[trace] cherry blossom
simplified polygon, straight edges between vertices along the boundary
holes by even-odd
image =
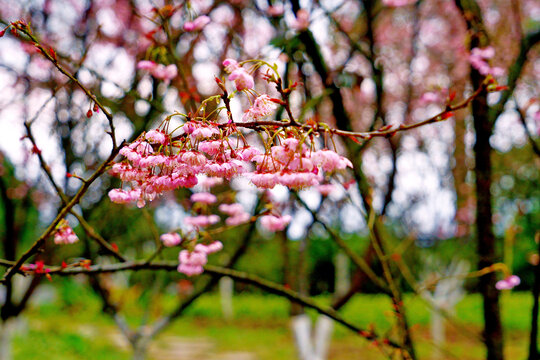
[[[184,31],[185,31],[189,32],[202,30],[205,26],[211,22],[211,20],[208,16],[204,15],[198,17],[192,21],[186,22],[183,26]]]
[[[495,287],[499,290],[509,290],[520,284],[521,282],[520,278],[516,275],[510,275],[504,279],[499,281],[495,284]]]
[[[206,192],[202,192],[200,193],[196,193],[192,195],[191,195],[190,199],[192,202],[196,202],[206,204],[211,204],[216,202],[218,198],[214,195],[210,193]]]
[[[164,80],[169,81],[175,78],[178,74],[176,65],[173,64],[169,65],[158,64],[152,61],[143,60],[145,61],[141,61],[137,64],[137,68],[139,69],[148,71],[150,74],[156,78]]]
[[[182,239],[178,233],[168,233],[160,235],[160,239],[166,247],[172,247],[177,245],[181,243]]]
[[[506,73],[503,68],[497,67],[491,67],[486,60],[492,58],[495,54],[493,47],[487,47],[482,49],[478,48],[473,48],[469,57],[469,61],[474,68],[477,69],[480,74],[485,75],[492,75],[497,77],[502,76]]]
[[[187,225],[190,225],[198,228],[205,227],[218,223],[220,219],[218,215],[213,214],[208,216],[204,215],[194,216],[189,216],[184,219],[184,223]]]
[[[382,1],[385,6],[392,7],[399,7],[413,4],[418,0],[384,0]]]
[[[57,228],[56,232],[54,235],[54,240],[55,244],[72,244],[78,241],[79,240],[77,236],[69,225],[67,221],[63,219],[59,224]]]
[[[277,108],[277,105],[268,95],[264,94],[255,99],[253,106],[248,109],[244,114],[242,118],[243,121],[248,121],[259,120],[264,118],[268,116]]]
[[[217,208],[222,212],[230,216],[225,220],[226,225],[234,226],[249,222],[251,216],[246,212],[241,204],[235,203],[233,204],[222,204]]]
[[[252,89],[254,86],[254,80],[252,76],[243,68],[238,68],[232,72],[229,76],[229,80],[234,81],[237,89],[239,91],[247,89]]]
[[[292,219],[293,218],[289,215],[280,216],[280,217],[273,215],[266,215],[261,217],[261,226],[267,230],[273,232],[280,231],[284,230],[287,225],[289,224]]]
[[[220,251],[223,247],[223,244],[219,241],[215,241],[212,243],[207,245],[201,244],[196,245],[193,251],[184,250],[180,251],[179,256],[179,265],[177,271],[185,274],[189,276],[197,275],[202,274],[204,270],[203,266],[207,263],[208,260],[207,255]]]

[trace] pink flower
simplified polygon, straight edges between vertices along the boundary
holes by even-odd
[[[220,220],[219,216],[218,216],[214,214],[212,215],[207,216],[205,215],[201,215],[193,217],[186,217],[183,222],[187,225],[189,225],[200,228],[201,227],[205,227],[216,223]]]
[[[174,79],[177,75],[178,74],[176,65],[172,64],[167,66],[160,64],[156,66],[156,67],[151,73],[154,77],[160,79],[168,81]]]
[[[152,71],[157,65],[155,62],[146,60],[142,60],[144,61],[139,61],[137,65],[137,69]]]
[[[240,214],[244,212],[244,209],[242,205],[237,203],[233,203],[235,204],[220,204],[218,208],[220,211],[228,215],[233,216]]]
[[[494,48],[490,46],[482,49],[478,48],[473,48],[469,57],[469,61],[473,67],[481,74],[485,76],[492,75],[498,77],[505,75],[505,70],[499,67],[491,67],[486,60],[492,58],[495,54]]]
[[[394,7],[398,7],[405,6],[410,4],[414,4],[417,0],[384,0],[382,1],[385,6]]]
[[[66,220],[62,219],[58,226],[55,234],[54,235],[54,240],[55,244],[71,244],[76,242],[79,240],[77,236],[69,225],[69,224]]]
[[[162,132],[158,130],[150,130],[152,131],[148,131],[145,135],[145,138],[150,141],[161,144],[165,144],[167,140],[166,135]]]
[[[318,180],[317,175],[311,172],[291,172],[289,173],[283,173],[278,175],[277,180],[278,183],[287,187],[295,189],[300,189],[316,185],[318,185]]]
[[[322,196],[327,196],[331,194],[336,188],[334,184],[322,184],[318,186],[317,189]]]
[[[136,201],[141,197],[141,191],[139,190],[133,190],[127,191],[120,189],[112,189],[108,194],[109,197],[112,202],[120,204],[125,204]]]
[[[281,4],[276,4],[278,5],[270,6],[268,7],[266,11],[268,14],[269,15],[275,17],[283,15],[284,11],[284,6]]]
[[[272,101],[268,95],[261,95],[255,99],[253,106],[248,109],[244,114],[241,121],[259,120],[268,116],[277,108],[277,104]]]
[[[233,159],[227,162],[219,163],[214,163],[206,164],[204,168],[206,175],[214,177],[222,177],[228,180],[237,175],[245,172],[244,163],[238,160]]]
[[[216,155],[222,151],[220,150],[224,147],[221,140],[215,140],[213,141],[205,141],[200,143],[199,146],[199,150],[208,154],[209,155]]]
[[[225,70],[227,73],[231,73],[235,70],[239,68],[238,62],[236,60],[228,58],[229,59],[225,59],[222,64],[225,68]]]
[[[219,241],[214,241],[214,242],[207,245],[201,244],[197,244],[194,249],[195,252],[199,252],[204,253],[208,255],[222,250],[223,248],[223,244]]]
[[[177,270],[178,272],[186,274],[188,276],[192,276],[201,274],[204,272],[204,268],[202,266],[198,265],[193,265],[182,263],[178,265]]]
[[[223,178],[217,177],[203,177],[199,182],[204,189],[209,189],[217,185],[219,185],[223,183],[224,182]]]
[[[309,24],[309,14],[306,10],[302,9],[300,9],[296,14],[296,18],[292,24],[292,28],[297,30],[300,31],[305,30],[308,28]]]
[[[279,217],[272,215],[266,215],[261,217],[261,226],[267,230],[272,232],[284,230],[287,225],[289,224],[292,219],[291,215],[287,215]]]
[[[193,167],[202,166],[204,166],[208,161],[205,155],[199,152],[191,151],[187,151],[181,155],[181,161]]]
[[[232,204],[221,204],[218,208],[220,211],[230,216],[225,221],[226,225],[233,226],[239,225],[245,223],[249,221],[251,217],[248,213],[245,212],[243,206],[237,203]]]
[[[277,174],[275,173],[253,173],[251,176],[251,182],[256,186],[260,188],[267,189],[271,189],[278,183],[277,180]]]
[[[193,202],[197,202],[205,204],[211,204],[216,202],[218,198],[214,195],[210,193],[206,192],[202,192],[200,193],[195,193],[191,195],[190,200]]]
[[[179,273],[180,272],[190,276],[201,274],[204,270],[203,266],[208,262],[207,255],[222,250],[223,245],[220,241],[216,241],[212,243],[207,245],[197,244],[192,252],[185,250],[180,251],[179,256],[179,265],[177,269]]]
[[[183,27],[184,31],[189,32],[201,30],[208,24],[212,21],[211,20],[208,16],[204,15],[198,17],[192,21],[188,22],[185,23]]]
[[[191,133],[192,138],[193,138],[197,140],[201,140],[206,138],[210,138],[214,135],[219,135],[220,133],[218,129],[213,127],[205,126],[200,126],[193,130]]]
[[[256,148],[251,146],[248,146],[238,150],[237,153],[240,159],[244,161],[250,161],[252,160],[254,156],[261,155],[261,151],[260,150]]]
[[[330,150],[320,150],[312,153],[311,158],[314,164],[322,167],[323,171],[331,172],[337,170],[342,170],[348,167],[352,167],[352,163],[347,159],[341,156],[335,152]]]
[[[156,78],[169,81],[177,76],[177,67],[173,64],[166,66],[162,64],[158,64],[152,61],[143,60],[138,63],[137,66],[138,69],[145,70],[149,72]]]
[[[423,94],[422,95],[419,100],[422,105],[426,104],[443,102],[442,101],[442,94],[439,92],[427,92]]]
[[[234,226],[242,224],[249,222],[251,218],[250,214],[246,213],[247,212],[243,212],[230,217],[228,217],[225,221],[226,225],[230,226]]]
[[[476,57],[487,59],[493,58],[495,54],[495,50],[492,46],[488,46],[488,47],[482,49],[478,48],[473,48],[471,51],[471,55],[475,56]]]
[[[521,283],[521,281],[519,277],[515,275],[511,275],[502,280],[498,281],[495,286],[498,290],[508,290],[513,289],[513,288]]]
[[[165,233],[167,234],[162,234],[159,239],[163,242],[164,246],[169,247],[175,246],[181,243],[182,239],[178,233]]]
[[[238,68],[235,70],[230,74],[228,79],[235,82],[235,85],[238,91],[244,90],[247,89],[252,89],[254,86],[254,81],[253,77],[244,69],[242,68]]]
[[[206,253],[198,251],[189,252],[188,250],[183,250],[179,252],[179,265],[177,271],[185,274],[189,276],[197,275],[202,274],[204,270],[203,266],[207,263],[207,257]]]

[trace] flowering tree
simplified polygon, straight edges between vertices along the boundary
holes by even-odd
[[[3,285],[9,288],[18,273],[54,277],[84,273],[90,275],[91,282],[135,350],[135,358],[143,358],[148,342],[198,297],[213,286],[215,278],[225,276],[254,285],[330,317],[375,344],[389,357],[416,358],[410,328],[403,307],[402,276],[420,293],[420,286],[410,275],[402,257],[404,247],[392,247],[386,235],[385,218],[401,219],[413,233],[439,232],[443,236],[469,236],[472,223],[478,242],[478,270],[468,276],[480,276],[479,287],[484,299],[485,342],[489,359],[503,359],[503,342],[497,291],[517,286],[519,281],[497,257],[492,219],[491,134],[513,95],[531,144],[536,145],[527,124],[537,116],[538,76],[528,64],[540,35],[526,27],[525,16],[539,11],[534,1],[516,4],[502,1],[372,1],[332,3],[266,3],[238,1],[145,3],[120,0],[114,1],[50,1],[3,7],[0,14],[5,27],[1,34],[17,60],[5,59],[6,76],[14,90],[12,111],[21,111],[17,148],[28,155],[15,162],[22,171],[39,163],[48,185],[36,173],[23,175],[49,195],[47,226],[35,240],[15,256],[5,251]],[[256,221],[266,233],[284,232],[301,208],[322,226],[359,270],[353,288],[328,308],[322,307],[305,295],[274,282],[232,269],[253,235]],[[443,164],[444,170],[453,172],[457,198],[456,221],[441,222],[427,229],[404,189],[401,201],[393,197],[404,181],[397,170],[407,148],[440,137],[439,146],[452,132],[455,137],[455,169]],[[170,270],[194,278],[206,272],[213,280],[197,280],[196,290],[170,314],[156,321],[148,334],[128,327],[108,295],[108,288],[97,274],[142,270]],[[389,337],[358,327],[336,312],[362,285],[367,278],[392,300],[396,329]],[[344,208],[365,228],[370,240],[366,254],[353,252],[321,210],[324,202]],[[143,252],[140,234],[121,237],[128,229],[114,229],[113,214],[127,212],[139,222],[146,216],[150,230],[141,236],[154,239],[153,251]],[[475,192],[465,192],[467,172],[466,125],[467,114],[471,114],[475,137],[474,164]],[[85,246],[77,251],[86,259],[68,263],[50,254],[52,243],[69,247],[84,235]],[[179,204],[186,214],[179,223],[167,216],[158,229],[155,219],[172,204]],[[247,227],[235,250],[218,238]],[[279,203],[269,192],[279,186],[291,193],[288,203]],[[226,250],[230,255],[224,266],[208,265],[208,259]],[[236,196],[248,187],[257,199],[250,204]],[[338,188],[348,195],[339,203],[330,194]],[[106,207],[111,221],[95,218]],[[319,198],[320,207],[309,206],[309,197]],[[98,255],[114,259],[114,263],[100,263]],[[446,150],[438,152],[445,159],[451,158]],[[505,275],[497,284],[497,270]],[[382,273],[370,266],[377,261]],[[131,247],[137,256],[127,255]],[[506,11],[514,17],[499,16]]]

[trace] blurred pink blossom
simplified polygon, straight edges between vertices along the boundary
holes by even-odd
[[[211,22],[211,20],[208,16],[204,15],[198,17],[192,21],[191,21],[184,23],[183,27],[184,31],[190,32],[195,31],[202,30],[205,26]]]
[[[162,234],[159,239],[163,242],[164,246],[169,247],[175,246],[181,243],[182,239],[178,233],[165,233],[167,234]]]
[[[495,286],[498,290],[508,290],[513,289],[513,288],[521,283],[521,281],[519,277],[515,275],[511,275],[502,280],[498,281]]]
[[[76,242],[79,240],[77,236],[69,225],[69,224],[66,220],[62,220],[59,224],[59,225],[54,236],[54,240],[55,244],[71,244]]]
[[[272,215],[266,215],[261,217],[261,226],[267,230],[272,232],[284,230],[287,225],[289,224],[292,219],[293,218],[289,215],[280,216],[280,217]]]
[[[197,202],[205,204],[211,204],[216,202],[218,198],[214,195],[210,193],[206,192],[202,192],[200,193],[195,193],[191,195],[190,200],[193,202]]]

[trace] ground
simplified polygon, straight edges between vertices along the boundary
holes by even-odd
[[[235,316],[230,320],[225,320],[221,313],[218,295],[209,295],[201,299],[181,318],[155,340],[150,350],[150,359],[171,360],[195,359],[200,360],[250,360],[295,359],[295,352],[289,326],[287,301],[271,296],[241,294],[234,297]],[[60,299],[48,304],[35,305],[25,314],[18,326],[14,340],[14,359],[54,359],[58,360],[85,359],[130,359],[129,347],[110,318],[99,312],[99,302],[93,298],[83,303],[75,302],[65,306]],[[468,295],[456,308],[456,322],[447,323],[447,344],[439,349],[440,359],[476,360],[485,358],[483,348],[479,340],[481,312],[480,299],[477,295]],[[503,317],[506,330],[505,350],[509,359],[526,359],[531,300],[530,294],[511,293],[503,296]],[[393,317],[385,297],[376,295],[360,295],[344,308],[344,315],[357,324],[367,327],[372,326],[379,332],[383,333],[389,329]],[[384,359],[374,344],[369,343],[343,327],[336,325],[328,359],[338,360],[353,359]],[[429,338],[429,312],[420,300],[409,298],[406,302],[420,359],[433,359],[437,350]],[[164,301],[163,309],[175,305],[173,300]]]

